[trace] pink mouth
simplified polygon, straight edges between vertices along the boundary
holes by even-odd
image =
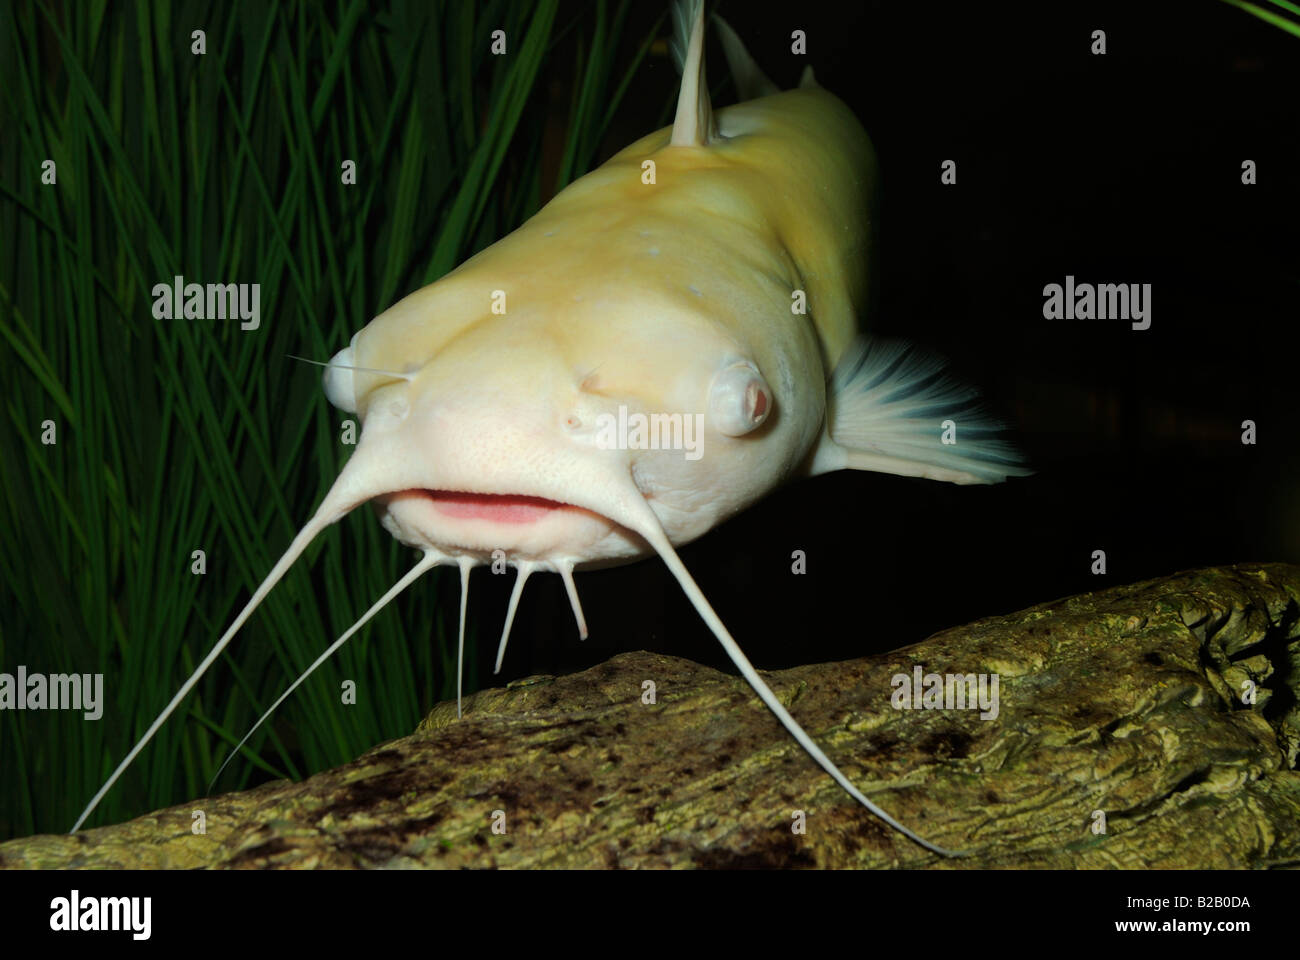
[[[539,497],[514,495],[480,494],[438,490],[423,490],[419,492],[428,498],[439,512],[454,518],[484,520],[505,524],[524,524],[536,522],[558,509],[565,509],[569,505]]]

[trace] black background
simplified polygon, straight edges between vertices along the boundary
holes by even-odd
[[[870,332],[911,339],[945,355],[1014,427],[1038,474],[995,486],[966,487],[867,473],[843,472],[793,484],[682,550],[683,559],[737,639],[760,669],[848,658],[911,644],[940,629],[1064,596],[1206,565],[1259,560],[1300,561],[1300,458],[1297,454],[1296,325],[1300,290],[1296,237],[1300,167],[1296,102],[1300,41],[1222,2],[1090,4],[1088,9],[984,4],[723,4],[719,8],[775,83],[788,88],[811,63],[821,84],[851,105],[875,143],[880,169]],[[660,561],[652,560],[576,577],[592,636],[580,644],[558,576],[536,576],[525,591],[501,679],[581,669],[625,650],[649,649],[727,668],[727,659]],[[1122,320],[1044,320],[1042,289],[1069,274],[1081,282],[1152,283],[1152,327],[1139,333]],[[640,72],[599,159],[663,122],[678,85],[670,59],[656,55]],[[476,571],[469,613],[483,637],[478,676],[487,681],[513,578]],[[734,101],[720,48],[711,42],[707,59],[717,107]],[[807,31],[807,57],[790,54],[790,32]],[[457,609],[455,576],[440,582],[448,612]],[[957,185],[940,184],[940,163],[957,161]],[[807,575],[790,573],[794,549],[808,552]],[[1257,422],[1257,445],[1241,445],[1244,419]],[[1245,158],[1257,162],[1257,185],[1240,183]],[[1106,31],[1107,55],[1090,53],[1094,29]],[[1089,572],[1096,549],[1106,551],[1107,575]],[[662,8],[638,3],[646,31]]]

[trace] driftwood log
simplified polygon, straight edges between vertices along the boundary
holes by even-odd
[[[1201,570],[1073,597],[941,632],[914,646],[870,658],[769,673],[769,684],[837,764],[881,806],[930,840],[968,853],[955,861],[932,855],[889,829],[845,795],[788,736],[742,680],[680,659],[632,652],[573,676],[533,678],[476,694],[459,722],[452,702],[439,705],[411,736],[380,745],[353,762],[298,783],[274,782],[250,791],[203,799],[74,836],[36,836],[0,844],[0,866],[165,868],[540,867],[1073,867],[1241,868],[1300,864],[1300,623],[1300,566],[1252,564]],[[981,720],[979,709],[897,709],[892,703],[897,675],[911,677],[918,664],[924,672],[998,675],[998,716]],[[206,834],[192,833],[194,810],[205,812]]]

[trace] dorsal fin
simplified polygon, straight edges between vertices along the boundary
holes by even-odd
[[[722,17],[715,13],[712,17],[741,102],[779,93],[779,87],[764,74],[747,50],[738,35]]]
[[[673,146],[693,145],[704,146],[720,139],[714,118],[705,75],[704,36],[704,0],[678,0],[673,10],[674,30],[672,49],[682,71],[682,80],[671,140]]]

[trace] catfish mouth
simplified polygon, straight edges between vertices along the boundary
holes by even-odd
[[[489,562],[497,550],[503,551],[510,562],[527,561],[552,566],[557,561],[580,563],[644,555],[648,549],[640,537],[607,516],[587,508],[532,494],[474,492],[439,488],[406,488],[376,498],[385,528],[402,542],[420,549],[434,549],[448,556],[469,556],[481,563]]]
[[[482,520],[502,524],[525,524],[537,522],[559,510],[581,510],[576,507],[543,497],[508,494],[488,494],[446,490],[419,489],[406,491],[402,493],[426,498],[440,514],[453,518],[465,520]]]

